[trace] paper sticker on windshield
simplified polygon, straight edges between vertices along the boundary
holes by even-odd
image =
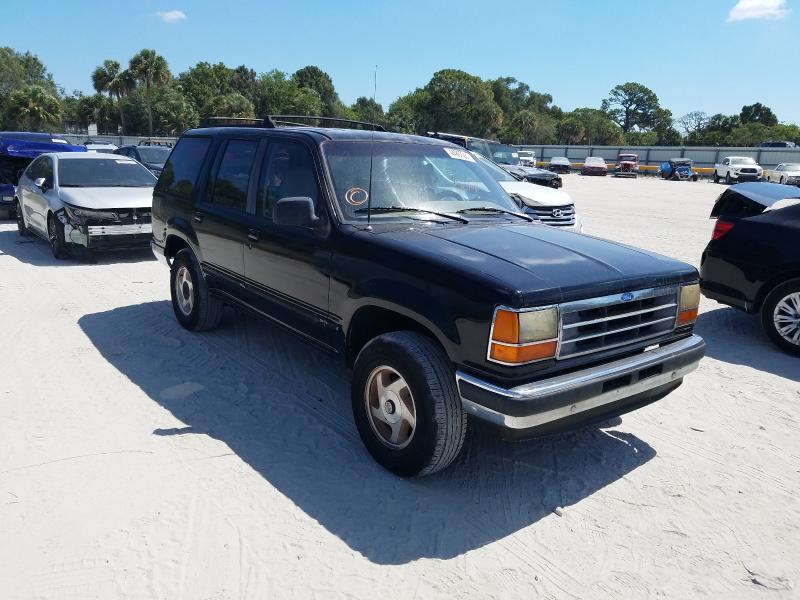
[[[454,148],[449,148],[445,147],[444,150],[451,158],[453,158],[470,162],[476,162],[474,158],[465,150]]]
[[[132,160],[119,159],[115,159],[115,162],[118,164],[131,164],[135,162]]]
[[[347,203],[353,206],[360,206],[366,203],[368,199],[368,192],[362,188],[356,187],[351,187],[345,194],[345,199]]]

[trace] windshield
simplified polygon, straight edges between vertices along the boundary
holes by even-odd
[[[739,158],[730,158],[730,164],[735,165],[755,165],[756,163],[754,159],[745,157]]]
[[[553,157],[549,160],[551,164],[568,164],[569,160],[565,157]]]
[[[58,178],[60,187],[154,187],[156,179],[149,170],[132,160],[119,158],[115,155],[106,159],[91,159],[75,158],[61,159],[58,163]]]
[[[172,149],[167,147],[149,146],[151,147],[139,147],[138,150],[140,156],[143,162],[154,164],[164,164]]]
[[[520,158],[524,158],[528,159],[533,158],[534,154],[530,151],[526,151],[520,150],[519,152],[518,150],[518,155]]]
[[[784,165],[784,170],[789,171],[795,171],[800,170],[800,163],[789,163]]]
[[[463,149],[435,145],[386,142],[327,142],[322,146],[333,182],[337,201],[347,220],[366,220],[369,195],[371,189],[371,208],[380,210],[372,215],[373,219],[408,217],[410,212],[382,212],[391,207],[451,213],[464,209],[490,207],[502,210],[518,212],[518,207],[479,163],[474,155]],[[370,160],[372,160],[372,180],[370,185]]]
[[[516,149],[499,143],[489,143],[489,147],[491,152],[491,158],[495,163],[519,166],[520,164],[519,156]]]
[[[588,157],[585,161],[586,166],[587,165],[604,165],[605,163],[604,159],[599,157]]]
[[[635,155],[619,155],[618,160],[619,161],[626,161],[633,162],[637,161],[638,157]]]

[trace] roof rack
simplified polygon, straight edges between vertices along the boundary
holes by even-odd
[[[201,127],[261,127],[274,128],[275,124],[271,121],[269,117],[263,118],[233,117],[212,116],[203,118],[201,123]]]
[[[325,127],[336,126],[340,126],[358,129],[359,128],[368,130],[385,132],[386,128],[379,124],[355,120],[339,118],[304,115],[271,115],[266,117],[276,126]],[[334,125],[325,125],[330,122]],[[310,121],[313,123],[303,122],[305,121]]]

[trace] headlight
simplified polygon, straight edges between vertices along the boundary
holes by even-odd
[[[555,357],[558,337],[558,315],[556,307],[545,307],[529,310],[516,310],[505,308],[499,308],[495,311],[489,343],[488,359],[502,364],[518,365]]]
[[[65,204],[64,207],[68,216],[75,221],[80,222],[87,220],[112,221],[119,221],[118,213],[111,211],[104,211],[92,210],[84,208],[70,206]]]
[[[682,286],[680,290],[678,313],[676,324],[677,327],[693,324],[697,317],[700,298],[700,291],[699,284],[695,283]]]

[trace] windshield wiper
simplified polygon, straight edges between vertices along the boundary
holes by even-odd
[[[429,210],[410,207],[373,207],[369,209],[365,208],[355,210],[355,213],[365,213],[369,212],[374,213],[397,212],[415,212],[431,214],[468,224],[469,220],[463,217],[451,214],[438,212]]]
[[[530,222],[534,222],[536,220],[524,214],[506,210],[495,207],[474,207],[472,208],[467,208],[457,211],[458,213],[483,212],[498,214],[505,214],[512,215]]]

